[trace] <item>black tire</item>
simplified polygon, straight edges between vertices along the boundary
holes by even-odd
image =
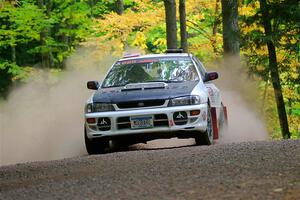
[[[111,141],[111,147],[112,151],[128,151],[129,149],[129,143],[127,143],[127,142],[120,139],[115,139]]]
[[[105,152],[105,150],[108,146],[109,148],[109,141],[102,139],[97,138],[92,140],[88,138],[86,133],[86,129],[84,127],[84,131],[85,143],[86,149],[89,155],[100,154],[106,153]]]
[[[207,129],[205,132],[198,133],[196,137],[195,138],[196,145],[209,145],[213,144],[213,127],[211,113],[211,108],[209,104],[208,103],[207,120],[207,124],[208,122]]]

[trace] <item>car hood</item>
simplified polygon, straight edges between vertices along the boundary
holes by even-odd
[[[106,103],[115,103],[131,101],[137,101],[157,99],[168,99],[177,97],[181,96],[190,95],[193,90],[200,81],[185,81],[187,82],[175,83],[169,83],[164,87],[156,87],[144,89],[127,90],[123,87],[106,88],[102,88],[96,91],[93,97],[93,102]]]

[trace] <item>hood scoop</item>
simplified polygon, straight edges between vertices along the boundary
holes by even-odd
[[[125,88],[121,89],[121,91],[133,91],[142,90],[142,88]]]
[[[128,84],[122,89],[120,90],[123,91],[133,91],[142,90],[159,89],[163,89],[167,87],[167,84],[162,82],[152,82],[150,83],[140,83]]]

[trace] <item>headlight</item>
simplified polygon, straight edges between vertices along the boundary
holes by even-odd
[[[90,103],[86,105],[86,107],[85,112],[87,113],[100,112],[113,111],[115,110],[112,104],[102,103]]]
[[[169,101],[169,105],[167,106],[178,106],[191,105],[195,105],[203,103],[201,100],[200,96],[187,96],[183,97],[180,97],[172,99]]]

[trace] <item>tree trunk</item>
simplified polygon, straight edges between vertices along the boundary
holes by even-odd
[[[275,97],[277,108],[280,125],[283,138],[285,139],[290,138],[290,135],[288,123],[286,112],[285,105],[282,93],[277,62],[276,51],[275,46],[271,38],[273,34],[271,26],[271,20],[269,16],[269,12],[268,7],[266,0],[260,0],[260,8],[261,6],[263,24],[265,32],[266,37],[268,38],[267,45],[269,57],[269,66],[271,77],[272,84],[274,89]]]
[[[166,23],[167,41],[167,48],[170,49],[177,49],[177,33],[176,14],[176,4],[175,0],[164,0],[165,11]]]
[[[221,0],[222,6],[223,27],[223,41],[224,55],[235,56],[239,57],[240,53],[239,35],[238,22],[238,0]]]
[[[50,45],[49,47],[49,51],[48,55],[49,61],[49,67],[54,67],[54,60],[52,51],[52,47]],[[53,5],[53,0],[48,0],[47,7],[47,15],[50,19],[51,18],[51,14]],[[46,29],[47,35],[51,35],[51,29],[50,27],[47,31]]]
[[[46,30],[42,30],[40,33],[40,38],[41,48],[42,46],[41,51],[41,64],[43,68],[49,68],[50,64],[49,59],[49,55],[45,49],[46,45]],[[43,9],[44,5],[44,1],[42,0],[38,0],[38,7],[41,9]]]
[[[218,53],[217,44],[217,30],[218,26],[220,23],[219,10],[219,6],[220,0],[216,0],[215,9],[215,17],[213,25],[212,34],[213,34],[212,41],[212,45],[214,53],[216,54]]]
[[[116,0],[116,5],[117,13],[118,15],[122,15],[124,11],[124,4],[123,0]]]
[[[180,22],[180,27],[181,43],[181,47],[183,50],[183,52],[187,53],[188,51],[188,44],[187,40],[188,36],[187,37],[186,22],[186,13],[185,0],[180,0],[179,2],[179,6]]]

